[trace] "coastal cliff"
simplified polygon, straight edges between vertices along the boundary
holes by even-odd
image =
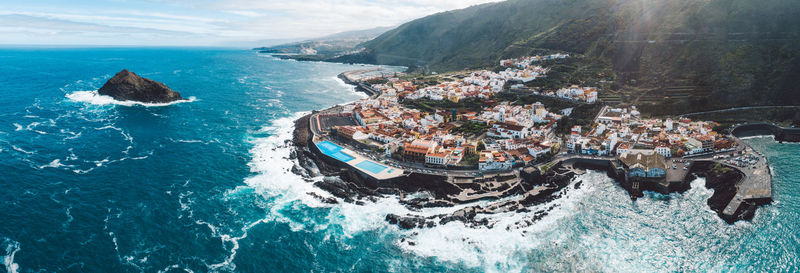
[[[164,84],[140,76],[126,69],[123,69],[104,84],[97,92],[101,95],[105,95],[110,96],[117,100],[124,101],[133,101],[149,103],[166,103],[183,100],[180,93],[173,91]]]

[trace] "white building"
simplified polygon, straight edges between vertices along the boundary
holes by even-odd
[[[431,165],[444,165],[447,163],[448,159],[448,154],[443,152],[438,152],[436,153],[430,153],[426,154],[425,159],[425,163]]]
[[[661,154],[663,156],[668,158],[671,157],[671,151],[669,147],[662,145],[655,148],[655,153]]]
[[[512,169],[512,163],[509,159],[504,156],[494,152],[485,151],[481,153],[479,164],[479,171],[504,171]]]

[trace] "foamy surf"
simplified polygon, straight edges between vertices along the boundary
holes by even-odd
[[[71,167],[75,167],[71,165],[65,165],[60,162],[60,159],[54,159],[54,160],[49,163],[50,164],[40,166],[39,168],[41,169],[48,168],[54,168]]]
[[[230,257],[209,267],[214,270],[236,268],[231,263],[235,257],[240,239],[246,238],[248,230],[259,223],[274,221],[287,223],[293,231],[306,230],[322,231],[333,237],[352,238],[361,233],[376,230],[396,238],[394,245],[405,252],[418,256],[483,269],[490,272],[520,272],[526,264],[525,254],[548,242],[535,238],[533,233],[552,231],[561,219],[575,213],[575,206],[583,200],[588,187],[576,190],[571,190],[569,194],[553,202],[531,207],[532,212],[522,213],[517,212],[477,216],[489,220],[494,227],[472,227],[457,221],[427,229],[402,230],[384,220],[387,214],[430,216],[452,213],[464,207],[489,204],[491,200],[450,207],[428,208],[413,211],[404,206],[396,196],[389,196],[372,201],[366,201],[366,206],[341,201],[335,205],[324,204],[307,193],[312,192],[327,197],[332,196],[290,170],[297,162],[288,158],[293,148],[287,141],[293,137],[294,121],[308,113],[299,113],[293,116],[275,120],[271,125],[261,129],[257,133],[269,133],[269,136],[252,140],[254,146],[250,151],[253,157],[249,165],[255,175],[246,179],[245,183],[262,195],[270,199],[272,204],[266,217],[252,222],[241,229],[243,233],[238,235],[219,234],[217,228],[203,221],[224,243],[232,244]],[[302,221],[283,215],[287,211],[307,209],[328,208],[324,222]],[[529,226],[517,227],[518,222],[535,217],[535,213],[548,207],[556,207],[547,216]],[[601,179],[602,173],[588,173],[586,179]],[[329,225],[336,225],[342,229],[328,229]],[[311,180],[323,179],[316,176]]]
[[[7,272],[12,273],[18,273],[20,268],[18,264],[14,262],[15,254],[21,249],[19,243],[8,239],[7,238],[5,242],[6,246],[6,254],[3,258],[3,263],[5,267]]]
[[[196,98],[192,96],[185,100],[176,101],[167,103],[146,103],[134,101],[121,101],[117,100],[110,96],[102,95],[99,94],[98,91],[76,91],[65,96],[69,99],[75,102],[89,103],[95,105],[112,105],[131,106],[138,105],[148,107],[159,107],[172,105],[181,103],[192,102],[196,101]]]
[[[363,98],[367,98],[369,96],[368,95],[362,92],[358,92],[356,88],[356,86],[348,84],[340,78],[337,76],[332,78],[339,84],[339,85],[348,90],[359,95]]]

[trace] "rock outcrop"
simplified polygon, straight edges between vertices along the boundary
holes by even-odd
[[[175,101],[184,100],[179,93],[172,90],[162,83],[147,79],[125,69],[123,69],[104,84],[97,92],[101,95],[105,95],[110,96],[117,100],[142,102],[147,103],[166,103]]]

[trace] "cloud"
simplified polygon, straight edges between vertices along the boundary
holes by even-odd
[[[230,22],[230,27],[256,33],[268,33],[282,37],[312,37],[350,30],[364,29],[381,26],[393,26],[434,13],[494,1],[480,0],[443,0],[439,1],[425,0],[398,1],[378,0],[371,1],[357,0],[308,0],[300,2],[293,2],[270,0],[261,1],[249,0],[233,0],[214,4],[219,9],[229,9],[246,7],[250,11],[264,15],[242,21]]]
[[[6,14],[0,16],[0,35],[7,41],[12,41],[18,44],[87,44],[110,45],[177,45],[169,40],[176,39],[181,39],[184,44],[202,45],[209,37],[189,32],[133,26],[113,26],[60,19],[52,17],[36,16],[20,14]],[[75,40],[75,37],[80,37],[80,40]]]
[[[128,36],[130,41],[139,44],[146,44],[157,38],[160,43],[173,44],[199,43],[211,45],[232,41],[251,41],[269,39],[300,39],[318,37],[344,31],[367,29],[377,27],[393,26],[434,13],[490,2],[498,0],[408,0],[402,1],[380,0],[309,0],[297,1],[275,0],[148,0],[141,2],[88,0],[84,2],[45,6],[22,0],[9,0],[11,4],[0,4],[0,18],[0,30],[8,35],[4,42],[19,42],[9,38],[22,36],[26,33],[72,32],[73,36],[68,38],[52,37],[56,44],[93,43],[99,33]],[[20,31],[16,36],[14,30]]]
[[[179,34],[180,32],[158,29],[135,27],[126,26],[124,27],[103,25],[90,23],[79,22],[44,16],[37,16],[22,14],[8,14],[4,15],[0,15],[0,27],[7,28],[12,28],[36,30],[45,30],[51,32],[67,31],[74,32],[91,32],[114,33],[154,33],[170,35]]]
[[[242,10],[226,10],[225,12],[238,15],[250,17],[256,17],[263,16],[263,14],[257,12]]]

